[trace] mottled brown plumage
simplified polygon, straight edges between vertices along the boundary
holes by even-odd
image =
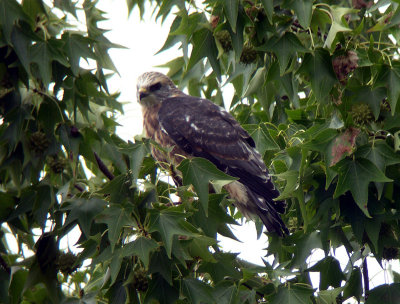
[[[285,211],[285,202],[273,200],[279,195],[268,175],[268,171],[260,155],[255,148],[254,140],[250,136],[230,114],[210,101],[206,99],[186,95],[176,87],[170,78],[158,72],[148,72],[138,77],[137,90],[138,101],[142,107],[145,135],[159,144],[166,151],[153,147],[152,152],[153,157],[161,163],[166,164],[178,165],[184,157],[203,157],[215,164],[219,169],[230,175],[239,179],[224,187],[236,202],[235,204],[243,214],[247,216],[258,215],[269,231],[273,231],[280,235],[289,233],[279,214]]]

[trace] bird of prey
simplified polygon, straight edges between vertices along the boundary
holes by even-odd
[[[146,72],[139,77],[137,83],[137,99],[142,108],[145,135],[166,149],[163,151],[153,146],[151,153],[156,160],[162,163],[168,163],[174,166],[178,165],[185,157],[202,157],[212,162],[217,168],[231,176],[239,179],[224,186],[230,196],[235,202],[235,206],[247,217],[254,215],[259,216],[269,232],[275,232],[280,236],[290,233],[279,215],[285,212],[285,201],[273,200],[280,195],[278,191],[274,186],[268,174],[268,170],[255,146],[255,142],[251,137],[229,113],[209,100],[203,98],[190,96],[179,90],[170,78],[160,72]]]

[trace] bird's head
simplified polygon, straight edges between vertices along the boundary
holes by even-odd
[[[163,74],[158,72],[147,72],[138,77],[137,84],[137,100],[141,106],[148,107],[154,106],[163,102],[167,98],[178,95],[182,91],[179,91],[170,78]]]

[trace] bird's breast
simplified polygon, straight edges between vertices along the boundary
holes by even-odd
[[[142,107],[143,119],[143,125],[146,137],[150,138],[154,140],[154,136],[156,131],[160,129],[160,127],[158,119],[158,112],[161,106],[162,105],[156,105],[158,106],[148,107]]]
[[[160,147],[152,146],[151,153],[154,158],[161,163],[171,163],[177,166],[184,158],[188,156],[171,138],[165,131],[163,131],[158,120],[158,111],[161,106],[155,106],[157,107],[143,108],[143,115],[145,136],[155,141]]]

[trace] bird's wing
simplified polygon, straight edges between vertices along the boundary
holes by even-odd
[[[180,148],[189,154],[207,159],[214,163],[218,168],[232,176],[238,177],[240,182],[254,192],[267,200],[277,212],[283,213],[285,206],[283,202],[276,202],[272,200],[280,194],[269,179],[267,169],[260,154],[255,149],[255,143],[250,136],[228,112],[206,99],[188,96],[180,96],[167,99],[163,102],[158,114],[159,121],[162,128]],[[265,202],[257,200],[255,203],[263,210],[271,209],[264,206]]]

